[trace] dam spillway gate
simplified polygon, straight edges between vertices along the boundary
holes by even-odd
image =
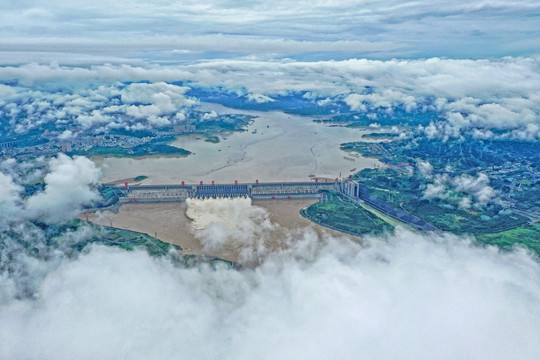
[[[261,183],[207,184],[191,185],[187,184],[177,185],[148,185],[116,187],[120,194],[119,203],[138,203],[180,202],[192,198],[206,199],[213,198],[235,198],[242,197],[257,200],[321,198],[321,191],[335,191],[347,197],[351,202],[356,203],[362,202],[379,211],[420,231],[438,231],[436,227],[413,215],[401,208],[397,208],[385,202],[370,195],[368,189],[358,181],[350,179],[347,180],[318,182],[289,182]]]
[[[248,197],[256,200],[314,198],[320,197],[321,191],[326,190],[336,190],[338,182],[289,182],[285,183],[240,183],[230,184],[170,185],[149,185],[116,187],[121,192],[120,203],[137,202],[173,202],[184,201],[189,198],[197,198],[201,199],[212,198],[229,198]]]

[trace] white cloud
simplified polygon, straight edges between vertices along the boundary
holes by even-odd
[[[428,161],[419,160],[417,163],[417,168],[421,175],[428,179],[432,177],[433,168],[432,164]]]
[[[423,194],[423,198],[428,199],[432,199],[437,198],[444,199],[448,197],[448,189],[447,184],[449,180],[449,176],[445,174],[446,175],[439,175],[435,176],[432,183],[427,184],[426,188]]]
[[[400,229],[382,238],[368,237],[360,244],[343,237],[320,236],[310,229],[286,232],[272,222],[265,210],[251,206],[248,199],[190,201],[188,215],[194,218],[197,234],[209,248],[226,251],[229,246],[245,251],[246,259],[253,259],[256,266],[238,271],[219,266],[214,270],[207,266],[184,268],[163,259],[152,258],[142,251],[129,252],[97,245],[77,256],[69,245],[93,235],[86,229],[63,235],[52,247],[42,230],[21,222],[0,237],[0,255],[11,260],[0,264],[0,358],[13,359],[35,358],[166,359],[181,356],[188,358],[258,359],[343,358],[387,359],[396,356],[413,359],[478,359],[539,358],[537,335],[540,331],[540,263],[524,250],[506,252],[474,245],[469,240],[446,234],[421,235]],[[61,156],[52,163],[48,186],[68,185],[80,178],[88,180],[96,175],[83,160]],[[42,203],[48,213],[58,210],[54,200]],[[5,197],[14,199],[17,187]],[[4,185],[14,182],[1,176]],[[282,242],[287,246],[276,248],[275,242]],[[12,168],[14,164],[8,163],[1,168]],[[51,200],[52,188],[45,194]],[[477,190],[471,182],[466,188]]]
[[[468,175],[462,175],[459,177],[455,177],[452,182],[456,190],[474,196],[480,205],[484,205],[492,201],[497,196],[496,192],[493,188],[489,186],[489,177],[484,173],[480,173],[477,177],[473,177]]]
[[[266,103],[275,101],[275,100],[267,96],[260,94],[248,94],[248,96],[247,96],[250,101],[258,103]]]
[[[0,172],[0,212],[3,216],[0,216],[0,229],[7,224],[4,223],[15,220],[22,214],[22,209],[20,205],[20,194],[22,191],[22,187],[16,184],[15,183],[10,175]]]
[[[212,120],[217,118],[218,116],[217,112],[213,111],[203,113],[202,120]]]
[[[73,134],[79,130],[106,131],[112,128],[153,128],[175,123],[184,119],[186,111],[196,104],[196,100],[186,97],[185,93],[188,88],[164,83],[164,82],[132,84],[125,86],[113,80],[112,84],[107,82],[84,87],[76,86],[72,83],[65,82],[53,91],[47,90],[37,91],[32,88],[12,87],[13,92],[16,96],[7,97],[12,101],[0,108],[0,113],[5,113],[14,125],[17,132],[22,133],[29,131],[46,123],[62,124],[71,128],[63,131],[65,135],[67,130]]]
[[[66,130],[62,132],[58,137],[59,140],[68,140],[73,138],[73,132],[70,130]]]
[[[363,95],[355,94],[350,94],[344,99],[345,103],[349,106],[352,111],[366,111],[367,109],[366,105],[363,101]]]
[[[179,107],[190,106],[194,105],[197,103],[191,99],[187,99],[184,95],[189,88],[165,83],[166,82],[158,82],[149,84],[145,83],[137,83],[131,84],[121,91],[121,98],[123,103],[128,104],[136,104],[155,105],[160,111],[159,115],[172,112]]]
[[[472,202],[471,195],[476,201],[475,206],[483,206],[498,201],[497,193],[489,184],[489,177],[484,173],[480,173],[476,176],[464,174],[459,176],[452,177],[447,174],[437,175],[434,176],[430,175],[432,170],[424,164],[418,167],[421,173],[428,171],[428,176],[424,175],[427,179],[432,179],[432,183],[427,184],[426,188],[423,195],[424,199],[431,199],[436,198],[441,199],[458,200],[459,207],[467,208],[471,206]],[[458,193],[462,196],[455,197]],[[463,197],[463,195],[469,195],[469,197]]]
[[[493,249],[476,248],[466,241],[450,236],[426,238],[422,235],[401,231],[385,241],[371,239],[367,248],[341,239],[316,239],[313,234],[297,239],[298,249],[273,254],[257,269],[239,271],[220,269],[213,271],[208,268],[184,269],[151,258],[141,252],[131,253],[100,247],[48,273],[40,286],[37,300],[15,300],[0,306],[0,357],[13,359],[43,357],[51,359],[70,358],[94,358],[169,359],[173,357],[240,359],[296,359],[300,356],[312,359],[343,358],[389,359],[397,354],[404,359],[506,359],[510,358],[533,359],[538,357],[537,335],[540,331],[540,265],[523,252],[503,254]]]
[[[270,221],[269,215],[263,208],[251,206],[251,199],[239,199],[210,199],[204,200],[188,199],[188,208],[185,214],[193,220],[192,226],[196,231],[196,235],[203,242],[206,252],[216,254],[224,254],[235,253],[239,254],[239,262],[245,265],[256,264],[268,254],[268,245],[274,236],[282,236],[280,227]]]
[[[26,210],[29,216],[40,218],[48,222],[58,222],[70,219],[81,210],[83,205],[88,205],[100,198],[98,192],[93,188],[98,182],[100,176],[100,172],[92,161],[84,157],[79,157],[71,158],[63,154],[58,154],[57,158],[52,158],[49,163],[50,171],[44,178],[45,186],[44,191],[34,194],[26,200]]]
[[[403,47],[390,41],[354,40],[335,40],[327,41],[321,40],[315,41],[278,38],[269,38],[257,36],[242,36],[227,34],[203,34],[199,35],[183,35],[141,36],[121,41],[114,39],[91,39],[84,36],[71,41],[65,39],[63,44],[55,37],[41,38],[39,42],[34,39],[25,40],[15,43],[7,38],[0,42],[3,46],[4,51],[15,52],[45,52],[56,61],[63,62],[62,59],[53,58],[54,53],[61,53],[62,47],[69,48],[71,52],[76,53],[81,52],[92,55],[101,51],[107,53],[113,61],[118,62],[120,57],[127,52],[132,54],[138,52],[141,48],[145,48],[149,51],[166,51],[170,57],[178,56],[179,52],[171,48],[175,46],[183,46],[185,51],[181,55],[191,54],[195,52],[255,53],[292,53],[315,52],[344,52],[365,53],[395,50]],[[74,62],[73,58],[69,60],[70,64]],[[91,56],[87,61],[94,60]],[[75,63],[82,61],[78,59]]]
[[[349,95],[345,98],[345,102],[355,111],[359,110],[364,111],[366,110],[366,104],[374,108],[391,109],[403,105],[409,112],[416,109],[417,105],[415,97],[390,89],[382,90],[382,93],[376,93],[363,95],[357,94],[353,94]]]
[[[328,105],[332,103],[332,99],[327,97],[328,98],[322,99],[317,101],[317,105],[323,107]]]
[[[18,120],[21,132],[38,123],[56,119],[60,110],[71,116],[82,116],[81,121],[90,124],[101,119],[93,111],[110,115],[114,112],[127,116],[115,116],[111,121],[132,126],[134,121],[144,121],[151,116],[164,117],[174,123],[174,114],[181,113],[196,105],[196,100],[185,97],[186,87],[165,83],[179,81],[202,87],[219,87],[231,93],[246,94],[254,102],[272,101],[271,96],[302,92],[319,101],[344,101],[353,111],[363,111],[371,117],[378,111],[392,112],[395,108],[418,112],[431,111],[438,113],[440,118],[422,129],[427,137],[447,139],[469,134],[481,139],[493,136],[509,136],[520,139],[535,140],[540,136],[540,72],[534,59],[508,58],[500,60],[455,60],[434,58],[425,60],[399,60],[377,61],[358,59],[341,61],[298,62],[288,60],[276,61],[215,60],[187,65],[162,66],[152,65],[144,67],[103,65],[88,68],[76,67],[47,66],[32,64],[15,67],[0,67],[0,81],[18,80],[17,98],[24,98],[27,104],[36,103],[28,118]],[[4,109],[14,117],[22,111],[21,106],[8,104]],[[74,89],[69,97],[56,93],[50,93],[51,89]],[[127,82],[148,81],[152,82],[131,84],[121,90],[117,81]],[[63,109],[52,106],[63,103]]]
[[[469,209],[471,207],[472,203],[471,199],[468,197],[463,197],[459,202],[459,207],[463,209]]]
[[[92,110],[90,115],[82,115],[82,114],[77,116],[76,121],[85,128],[89,128],[97,124],[104,124],[108,123],[112,121],[108,116],[104,116],[99,110]]]

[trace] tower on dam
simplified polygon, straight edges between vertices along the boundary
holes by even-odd
[[[253,183],[240,183],[236,181],[232,184],[216,184],[213,180],[212,184],[204,184],[201,180],[200,184],[186,184],[182,181],[182,185],[152,185],[130,186],[126,183],[124,187],[116,187],[123,194],[120,198],[120,203],[139,202],[180,202],[192,198],[223,198],[248,197],[255,200],[321,198],[323,191],[334,191],[343,195],[353,203],[363,203],[393,218],[411,226],[417,230],[426,231],[438,230],[437,228],[402,209],[394,206],[380,199],[371,196],[368,190],[360,181],[351,179],[342,180],[336,179],[335,181],[293,182],[262,183],[257,181]]]

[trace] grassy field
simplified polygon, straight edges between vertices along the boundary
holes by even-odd
[[[415,230],[411,226],[395,219],[389,216],[374,208],[368,204],[361,200],[360,199],[359,206],[360,206],[367,211],[375,215],[380,219],[394,227],[399,226],[401,226],[410,230]]]
[[[391,230],[393,226],[387,223],[369,211],[359,206],[354,205],[346,201],[344,197],[335,193],[326,193],[328,196],[328,200],[318,202],[304,210],[303,215],[318,224],[357,235],[374,234],[378,234],[387,230]]]
[[[444,207],[439,200],[430,200],[414,199],[403,205],[403,208],[444,231],[449,231],[458,234],[472,234],[477,235],[501,232],[510,229],[519,227],[525,225],[529,220],[521,215],[506,215],[498,214],[499,208],[487,209],[480,211],[462,209],[455,207]]]
[[[504,249],[510,249],[517,245],[524,245],[540,255],[540,223],[535,223],[533,224],[529,224],[510,230],[497,233],[479,235],[476,238],[479,243],[484,244],[494,245]]]

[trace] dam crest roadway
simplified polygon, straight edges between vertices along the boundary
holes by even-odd
[[[163,185],[130,185],[126,183],[122,186],[114,186],[121,194],[119,200],[121,204],[135,203],[183,202],[190,198],[206,199],[215,198],[250,198],[254,200],[279,200],[312,198],[325,199],[323,191],[335,191],[345,196],[353,204],[363,203],[386,215],[421,231],[435,231],[439,229],[403,209],[394,207],[380,199],[371,196],[367,188],[357,180],[349,179],[321,179],[315,178],[315,181],[297,182],[276,182],[260,183],[257,179],[256,183],[241,183],[237,182],[226,184],[217,184],[213,181],[209,184],[204,184],[202,180],[199,184],[191,184]]]
[[[249,197],[255,200],[314,198],[320,197],[323,190],[330,191],[334,191],[338,190],[340,182],[335,180],[330,180],[326,179],[322,181],[300,182],[283,182],[261,183],[257,181],[254,183],[244,183],[220,184],[213,182],[209,184],[204,184],[201,180],[200,184],[160,185],[141,185],[129,186],[127,183],[123,186],[115,187],[123,194],[120,198],[120,203],[135,202],[173,202],[184,201],[189,198],[197,198],[201,199],[212,198],[222,198]]]

